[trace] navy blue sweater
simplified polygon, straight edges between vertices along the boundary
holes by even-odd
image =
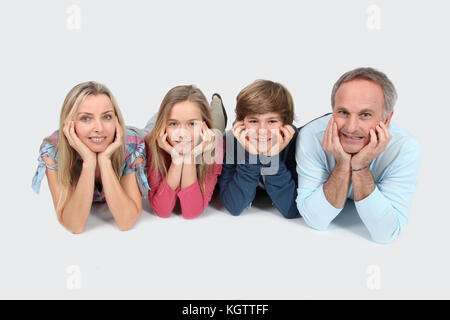
[[[298,182],[296,169],[295,150],[298,129],[294,127],[295,134],[287,146],[277,155],[272,157],[268,157],[261,155],[252,155],[247,152],[236,139],[231,131],[226,132],[224,138],[226,145],[226,150],[221,175],[219,176],[220,196],[222,202],[227,210],[234,215],[238,215],[253,202],[262,174],[266,191],[275,206],[282,214],[285,218],[296,218],[299,214],[296,203]]]

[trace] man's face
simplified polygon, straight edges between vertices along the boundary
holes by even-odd
[[[333,116],[337,125],[338,132],[341,144],[345,152],[351,154],[358,153],[370,140],[370,129],[374,129],[381,120],[388,125],[392,116],[392,112],[384,121],[383,116],[384,95],[381,86],[372,81],[361,79],[356,79],[343,83],[338,89],[335,96],[335,105],[333,111]]]

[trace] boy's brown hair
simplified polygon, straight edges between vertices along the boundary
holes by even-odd
[[[267,80],[256,80],[256,81],[244,88],[237,96],[236,115],[236,121],[242,121],[247,116],[253,114],[262,114],[270,112],[275,112],[280,114],[284,124],[292,124],[294,117],[294,105],[292,97],[288,90],[281,84]]]

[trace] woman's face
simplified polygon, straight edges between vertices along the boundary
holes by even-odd
[[[73,119],[75,122],[75,131],[80,140],[92,151],[97,153],[105,150],[113,141],[115,137],[116,125],[115,127],[116,117],[114,109],[111,101],[106,94],[92,95],[92,94],[87,96],[79,106],[77,111]]]
[[[255,114],[247,115],[244,119],[244,125],[246,130],[249,130],[248,139],[252,141],[254,145],[259,147],[259,150],[263,152],[267,147],[276,143],[277,138],[276,134],[283,125],[283,121],[279,113],[273,112],[269,112],[262,114]]]
[[[166,125],[167,139],[171,146],[176,148],[177,151],[184,153],[192,149],[200,142],[201,138],[200,134],[202,129],[203,120],[200,108],[196,103],[188,101],[184,101],[175,104],[171,110]]]

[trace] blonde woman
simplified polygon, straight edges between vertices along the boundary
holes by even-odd
[[[149,189],[144,170],[146,163],[145,141],[131,132],[125,132],[124,122],[116,101],[107,87],[95,82],[84,82],[76,86],[67,94],[61,112],[59,130],[44,140],[40,148],[39,165],[33,180],[32,186],[36,193],[39,193],[41,182],[45,172],[59,222],[73,233],[80,233],[84,230],[93,202],[106,202],[120,230],[131,229],[141,215],[142,209],[142,193]]]
[[[189,219],[195,218],[201,214],[211,199],[212,194],[222,167],[223,151],[222,135],[213,122],[209,105],[203,93],[197,88],[193,86],[178,86],[171,89],[166,95],[161,104],[153,130],[145,137],[147,148],[147,156],[149,164],[147,174],[151,190],[147,193],[150,204],[159,217],[169,217],[178,201],[183,217]]]

